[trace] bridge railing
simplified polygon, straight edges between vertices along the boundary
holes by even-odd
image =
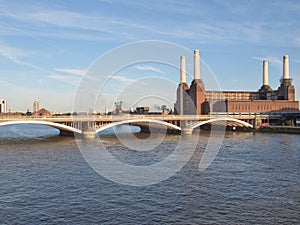
[[[249,119],[262,118],[260,119],[268,118],[268,115],[248,115],[240,114],[236,115],[226,114],[217,115],[219,114],[201,115],[138,115],[127,114],[123,115],[93,115],[87,116],[83,115],[73,116],[28,116],[4,115],[0,115],[0,120],[4,121],[5,120],[41,120],[61,122],[67,121],[71,122],[72,121],[93,121],[97,120],[110,121],[126,120],[133,119],[142,119],[165,120],[205,120],[213,118],[223,117],[241,119]]]

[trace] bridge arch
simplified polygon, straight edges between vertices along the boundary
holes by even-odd
[[[193,123],[191,127],[190,125],[190,128],[194,129],[201,126],[202,125],[216,122],[221,121],[227,121],[234,122],[241,125],[246,127],[253,128],[253,124],[252,126],[251,124],[244,121],[233,118],[224,117],[220,117],[218,118],[214,118],[204,121],[200,121],[197,123]]]
[[[61,131],[71,132],[80,134],[83,132],[80,130],[63,124],[57,123],[46,121],[5,121],[7,122],[2,122],[1,121],[0,126],[10,125],[21,124],[33,124],[44,125],[52,127],[57,129]]]
[[[179,130],[180,132],[181,128],[178,126],[164,121],[149,119],[128,119],[130,120],[119,121],[113,122],[109,124],[105,125],[100,128],[96,130],[96,133],[100,132],[109,128],[119,125],[130,124],[134,125],[139,126],[139,123],[155,123],[160,124],[172,129]]]

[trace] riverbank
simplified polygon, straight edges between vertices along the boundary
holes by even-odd
[[[290,126],[269,126],[265,127],[260,127],[258,130],[258,132],[262,132],[275,133],[285,133],[300,134],[300,127]]]

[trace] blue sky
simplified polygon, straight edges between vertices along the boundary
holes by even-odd
[[[248,1],[216,0],[206,1],[146,0],[134,1],[126,0],[110,1],[106,0],[72,1],[68,0],[60,1],[15,1],[0,1],[0,98],[4,98],[15,111],[24,111],[28,108],[32,109],[33,100],[39,100],[41,107],[47,108],[51,111],[62,112],[72,111],[73,101],[80,81],[90,65],[102,55],[114,48],[131,42],[147,40],[159,40],[172,42],[185,47],[191,50],[200,49],[201,58],[213,72],[222,90],[258,90],[262,83],[262,59],[269,59],[269,83],[273,89],[277,89],[282,72],[282,56],[288,53],[290,60],[290,75],[296,88],[297,99],[300,99],[300,1],[259,1]],[[124,88],[132,81],[142,74],[153,73],[156,77],[161,74],[173,81],[175,85],[168,90],[172,93],[170,103],[175,99],[176,85],[179,81],[179,72],[149,64],[134,66],[132,70],[127,69],[115,76],[114,81]],[[106,104],[111,107],[112,101],[101,104],[100,111]],[[111,89],[121,89],[118,85],[111,85]],[[125,104],[126,108],[134,105],[129,104]],[[177,72],[176,76],[168,75]]]

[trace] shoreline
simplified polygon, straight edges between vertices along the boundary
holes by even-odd
[[[261,127],[256,130],[256,132],[269,133],[278,133],[295,134],[300,134],[300,127],[290,126],[270,126],[266,127]]]

